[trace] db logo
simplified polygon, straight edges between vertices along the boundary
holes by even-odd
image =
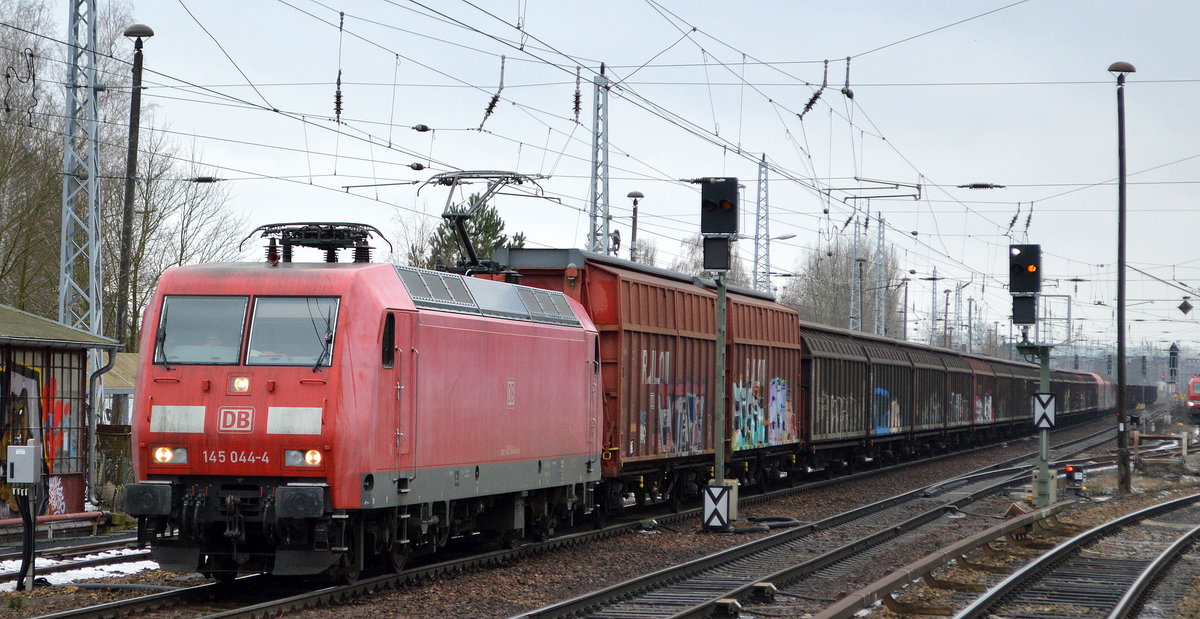
[[[224,407],[219,409],[218,416],[218,431],[225,432],[233,432],[248,433],[252,431],[253,427],[253,408],[242,408]]]

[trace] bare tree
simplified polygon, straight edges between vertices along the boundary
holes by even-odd
[[[61,113],[56,102],[56,85],[62,79],[54,73],[58,65],[51,60],[60,51],[32,33],[51,31],[53,27],[46,4],[17,0],[0,0],[0,11],[6,23],[15,26],[0,29],[0,64],[6,71],[0,122],[0,302],[42,315],[53,315],[57,306],[58,244],[45,241],[57,237],[59,232],[62,158]]]
[[[437,221],[432,217],[423,213],[411,212],[404,212],[397,207],[393,215],[392,222],[394,227],[391,236],[397,240],[393,254],[388,258],[394,263],[412,266],[417,266],[423,263],[424,257],[431,245]]]
[[[712,279],[716,272],[704,270],[702,235],[697,234],[683,240],[681,247],[684,253],[670,264],[670,270]],[[744,266],[738,258],[736,243],[731,249],[731,268],[727,273],[726,282],[731,285],[750,287],[754,284]]]
[[[825,251],[814,251],[797,265],[796,272],[780,292],[779,301],[796,309],[804,320],[845,328],[850,326],[852,287],[855,281],[854,270],[862,268],[858,293],[862,331],[875,332],[875,303],[878,296],[883,295],[884,333],[894,335],[902,334],[901,279],[895,256],[888,248],[880,248],[868,245],[862,253],[862,262],[856,260],[845,239],[837,237]],[[876,278],[877,251],[885,251],[883,278]],[[874,283],[882,279],[882,286]]]
[[[194,179],[213,179],[211,172],[197,162],[199,158],[194,152],[185,157],[159,133],[155,133],[147,147],[139,156],[139,175],[135,199],[135,212],[131,261],[129,334],[136,343],[141,312],[148,302],[159,277],[166,268],[188,264],[237,260],[244,257],[237,247],[248,225],[244,215],[232,211],[227,205],[228,193],[226,186],[213,182],[198,182]],[[119,242],[118,234],[105,234],[105,244],[115,247]],[[115,289],[116,273],[106,273],[106,282],[111,282]]]
[[[657,262],[657,242],[652,238],[646,238],[638,242],[637,246],[634,250],[633,261],[639,263],[651,266],[655,266]]]

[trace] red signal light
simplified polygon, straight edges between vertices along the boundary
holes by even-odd
[[[1030,264],[1031,265],[1027,265],[1025,270],[1030,273],[1034,273],[1037,272],[1038,268],[1036,265]]]
[[[1065,470],[1067,473],[1071,473],[1075,471],[1075,467],[1071,465],[1066,465]]]

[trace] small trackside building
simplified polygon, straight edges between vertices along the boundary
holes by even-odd
[[[0,458],[5,458],[9,445],[24,445],[36,439],[41,447],[42,477],[41,498],[34,513],[41,515],[77,513],[84,510],[89,477],[95,467],[90,457],[94,427],[88,407],[95,399],[89,393],[88,349],[103,349],[113,353],[120,347],[118,343],[8,306],[0,306],[0,388],[4,389],[0,403]],[[0,518],[15,517],[17,509],[11,486],[6,481],[0,484]],[[108,368],[91,368],[98,375]]]

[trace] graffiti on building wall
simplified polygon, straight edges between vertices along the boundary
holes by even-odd
[[[628,455],[643,453],[669,453],[683,455],[701,453],[704,448],[705,429],[704,416],[706,391],[704,383],[688,378],[674,380],[671,373],[671,353],[667,351],[643,350],[641,354],[640,380],[633,390],[634,405],[637,415],[638,429],[631,428]],[[652,432],[652,427],[657,427],[657,432]]]
[[[67,509],[61,478],[56,476],[58,454],[73,456],[76,445],[64,427],[64,421],[70,418],[72,405],[59,397],[57,380],[51,376],[44,381],[40,370],[23,365],[15,364],[0,368],[6,390],[0,402],[0,454],[6,454],[9,445],[26,445],[30,439],[37,439],[41,445],[43,481],[37,513],[65,513]],[[10,516],[17,513],[17,506],[11,485],[5,483],[0,486],[0,496]]]
[[[788,380],[777,377],[767,378],[766,359],[747,359],[732,387],[732,430],[731,443],[734,450],[781,444],[795,440],[797,429],[795,414],[792,408]]]

